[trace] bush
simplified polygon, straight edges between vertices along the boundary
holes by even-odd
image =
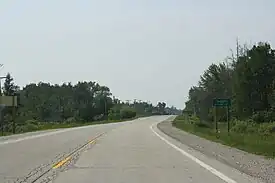
[[[28,124],[39,125],[39,122],[36,120],[30,119],[32,120],[28,120],[24,123]]]
[[[195,124],[195,126],[202,128],[211,128],[211,125],[210,124],[206,122],[197,121],[193,124]]]
[[[77,121],[74,117],[70,117],[66,119],[65,122],[66,123],[73,123]]]
[[[121,108],[118,106],[114,106],[116,107],[113,107],[109,110],[108,115],[108,119],[111,120],[120,120],[121,118],[120,112]]]
[[[258,129],[258,133],[262,134],[263,135],[269,135],[275,132],[275,123],[262,123],[264,124],[260,124]]]
[[[124,108],[120,110],[120,115],[121,119],[127,119],[132,118],[136,116],[136,111],[130,108]]]
[[[258,123],[262,123],[275,121],[275,113],[272,111],[257,111],[259,112],[255,112],[252,116],[252,120]]]
[[[180,115],[176,117],[176,120],[185,120],[187,115],[186,114],[184,115]]]
[[[120,120],[121,118],[120,111],[110,111],[108,115],[108,119],[111,120]]]
[[[39,129],[39,126],[31,123],[29,123],[24,126],[24,127],[26,131],[35,131]]]
[[[111,113],[109,114],[108,115],[108,119],[111,120],[120,120],[121,118],[120,113]]]
[[[25,125],[21,125],[16,127],[16,133],[28,132],[33,131],[39,130],[39,126],[35,124],[31,123],[26,123]]]
[[[234,126],[231,129],[231,131],[238,133],[250,133],[250,134],[254,133],[258,133],[262,135],[272,135],[270,134],[275,133],[275,123],[266,123],[258,124],[251,120],[246,120],[248,121],[236,121]]]
[[[195,123],[200,121],[198,117],[193,115],[192,115],[189,120],[191,124],[195,124]]]
[[[243,121],[234,121],[235,125],[231,128],[231,131],[238,133],[243,133],[247,132],[248,124],[247,122]]]

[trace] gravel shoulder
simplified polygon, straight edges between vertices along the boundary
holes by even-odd
[[[262,180],[269,183],[275,182],[275,160],[265,158],[261,156],[251,154],[225,145],[210,141],[192,134],[188,133],[177,128],[172,126],[172,121],[165,121],[158,124],[157,127],[164,133],[168,135],[186,145],[196,150],[201,152],[210,158],[214,158],[242,172]]]

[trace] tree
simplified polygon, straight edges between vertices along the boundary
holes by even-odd
[[[159,114],[160,113],[161,114],[165,114],[165,110],[166,104],[165,102],[158,102],[157,106]]]
[[[197,86],[192,87],[189,91],[189,98],[186,104],[185,110],[191,110],[202,119],[208,121],[212,121],[212,102],[214,98],[231,98],[232,102],[231,112],[233,117],[240,119],[250,118],[254,114],[265,112],[266,119],[261,121],[269,121],[272,119],[268,115],[274,111],[275,103],[275,52],[268,43],[262,43],[260,42],[249,49],[245,46],[239,50],[240,55],[229,64],[223,62],[219,64],[211,64],[205,72],[203,73]],[[225,120],[226,114],[225,109],[220,108],[217,110],[218,120],[222,121]]]
[[[112,120],[131,118],[137,115],[147,116],[152,115],[157,107],[147,102],[140,101],[135,104],[127,104],[112,96],[111,90],[107,86],[103,86],[98,83],[91,81],[83,81],[73,85],[70,83],[64,83],[60,85],[41,82],[28,84],[21,89],[15,85],[12,76],[8,74],[3,87],[3,91],[5,95],[15,95],[20,96],[20,105],[18,106],[16,116],[17,132],[30,131],[39,127],[34,125],[52,123],[50,124],[59,123],[83,123],[101,120],[108,118]],[[5,111],[6,113],[5,117],[8,125],[7,126],[6,131],[10,131],[11,112],[10,108]],[[166,107],[165,103],[161,102],[161,111]]]
[[[3,92],[5,96],[12,96],[16,94],[16,93],[19,89],[19,87],[15,85],[13,80],[14,80],[10,73],[9,72],[6,76],[3,89]]]

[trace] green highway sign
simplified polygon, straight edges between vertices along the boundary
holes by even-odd
[[[231,106],[231,100],[229,99],[213,99],[213,106],[218,107]]]

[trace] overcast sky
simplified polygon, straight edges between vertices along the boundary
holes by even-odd
[[[43,1],[33,0],[1,0],[0,5],[0,63],[4,63],[4,68],[0,72],[2,76],[9,72],[13,75],[17,84],[23,86],[28,83],[41,81],[53,83],[72,82],[87,80],[96,81],[103,85],[109,86],[113,94],[123,100],[132,99],[148,100],[154,103],[158,101],[164,101],[171,105],[182,108],[188,96],[188,91],[191,86],[197,84],[200,74],[212,63],[221,61],[230,54],[230,48],[234,48],[237,35],[242,43],[247,42],[269,41],[275,47],[275,0],[233,0],[229,1],[213,0],[75,0],[47,0]]]

